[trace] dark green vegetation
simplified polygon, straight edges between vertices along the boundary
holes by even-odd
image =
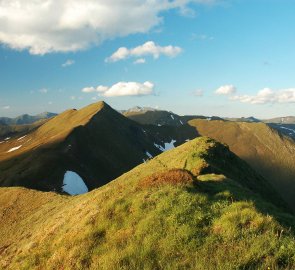
[[[294,217],[285,213],[282,208],[275,207],[274,203],[280,204],[270,186],[243,161],[229,151],[227,147],[210,139],[202,137],[189,142],[177,148],[162,154],[116,179],[105,186],[84,195],[72,197],[17,188],[0,188],[0,268],[7,269],[201,269],[294,269],[295,263]]]
[[[47,112],[46,112],[33,116],[26,114],[16,117],[17,118],[0,117],[0,125],[23,125],[32,124],[38,121],[42,120],[49,119],[57,115],[58,114]]]
[[[213,138],[228,145],[231,151],[235,153],[249,164],[269,182],[279,193],[284,200],[288,203],[291,208],[295,211],[295,146],[294,141],[287,137],[282,136],[282,134],[267,125],[263,123],[247,123],[235,122],[213,121],[193,120],[188,123],[195,127],[200,134],[204,136],[208,136]]]
[[[179,127],[158,127],[142,125],[130,120],[114,110],[102,101],[88,106],[80,110],[69,110],[53,118],[29,132],[21,132],[6,141],[2,138],[0,145],[0,186],[22,186],[47,191],[61,191],[65,172],[69,170],[78,173],[83,179],[90,190],[103,185],[141,163],[148,158],[147,152],[154,156],[162,153],[154,144],[163,145],[173,139],[177,141],[176,146],[188,139],[196,138],[197,134],[195,129],[187,125]]]

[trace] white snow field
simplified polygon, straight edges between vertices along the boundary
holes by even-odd
[[[76,173],[72,171],[67,171],[64,176],[63,183],[63,188],[62,186],[63,191],[64,191],[71,195],[77,195],[86,193],[89,191],[88,188],[82,178]]]

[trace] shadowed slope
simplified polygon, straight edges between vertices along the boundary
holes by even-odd
[[[247,162],[259,173],[263,176],[271,183],[295,212],[295,146],[294,142],[286,137],[281,136],[277,131],[262,123],[248,123],[234,122],[212,121],[193,120],[188,123],[195,127],[200,134],[204,136],[208,136],[213,138],[228,145],[231,151]]]
[[[295,261],[295,242],[292,232],[288,227],[294,228],[294,218],[278,209],[260,197],[259,190],[252,186],[254,182],[262,187],[264,183],[247,164],[240,160],[224,146],[207,138],[199,138],[175,149],[164,153],[145,164],[140,165],[107,185],[84,195],[71,197],[16,188],[0,188],[0,227],[0,267],[7,269],[185,269],[273,269],[293,269]],[[246,175],[244,179],[239,178],[239,174]]]

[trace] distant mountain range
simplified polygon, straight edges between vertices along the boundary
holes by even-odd
[[[29,114],[24,114],[15,118],[1,117],[0,118],[0,125],[18,125],[31,124],[35,122],[40,120],[47,119],[51,118],[57,115],[56,113],[44,112],[45,113],[38,114],[34,116],[28,115]]]

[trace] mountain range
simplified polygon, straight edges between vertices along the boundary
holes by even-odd
[[[86,107],[80,110],[68,110],[51,119],[29,132],[22,132],[12,137],[4,138],[0,142],[0,186],[22,186],[47,191],[62,191],[65,172],[73,172],[81,177],[89,190],[99,187],[150,158],[159,154],[168,147],[173,147],[197,136],[196,129],[184,124],[181,128],[171,127],[158,127],[139,124],[126,118],[103,102],[99,102]]]
[[[295,269],[295,242],[294,238],[295,220],[295,142],[287,128],[292,124],[266,123],[251,117],[226,119],[202,116],[180,116],[171,112],[138,107],[130,110],[118,112],[104,102],[97,102],[79,110],[71,109],[47,119],[24,125],[1,125],[0,138],[0,269],[214,269]]]
[[[38,114],[33,116],[26,114],[21,115],[15,118],[1,117],[0,118],[0,124],[3,125],[18,125],[31,124],[35,122],[40,120],[47,119],[51,118],[57,115],[56,113],[44,112],[45,113]]]

